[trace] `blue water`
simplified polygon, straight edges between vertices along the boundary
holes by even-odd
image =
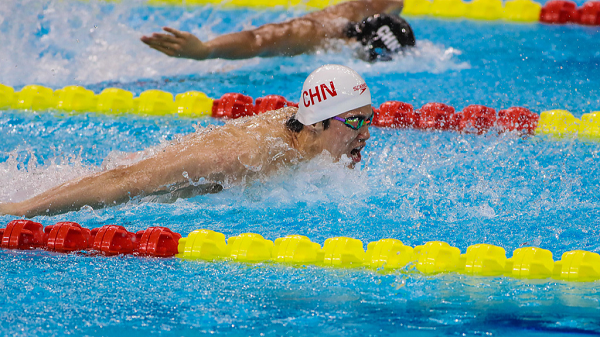
[[[82,254],[61,255],[40,251],[0,251],[0,330],[2,335],[118,335],[134,334],[195,335],[206,333],[241,335],[395,335],[403,332],[417,335],[600,334],[600,283],[568,283],[546,280],[468,277],[454,274],[431,276],[402,273],[387,275],[367,271],[180,261],[176,259],[108,258]],[[296,102],[303,79],[323,63],[341,63],[359,70],[371,87],[376,105],[393,98],[418,106],[430,102],[443,102],[460,109],[472,103],[499,108],[526,106],[536,112],[563,107],[578,115],[600,109],[600,29],[570,25],[513,24],[409,18],[419,42],[417,49],[389,63],[369,64],[352,58],[353,46],[335,45],[329,50],[296,57],[231,61],[215,60],[200,62],[166,58],[146,48],[136,39],[165,25],[190,30],[203,39],[298,15],[304,12],[229,10],[215,7],[157,8],[138,2],[110,5],[99,2],[9,0],[0,5],[0,82],[18,88],[34,83],[56,88],[77,83],[97,92],[114,85],[137,93],[156,88],[175,93],[198,89],[215,98],[227,92],[240,92],[256,97],[278,93]],[[303,234],[322,245],[326,238],[343,235],[369,242],[392,236],[412,246],[439,239],[465,251],[470,244],[489,243],[504,247],[508,254],[522,246],[536,246],[553,251],[555,261],[566,251],[577,249],[600,252],[599,145],[571,139],[555,140],[511,134],[464,135],[453,133],[371,128],[371,137],[359,169],[349,170],[322,157],[269,178],[214,194],[163,204],[135,200],[123,205],[96,211],[88,208],[58,216],[34,218],[46,226],[66,219],[90,228],[116,223],[135,231],[160,224],[185,235],[195,229],[208,228],[231,236],[253,231],[271,240],[290,234]],[[223,123],[209,118],[201,120],[22,111],[0,111],[0,202],[23,200],[67,180],[124,163],[124,154],[156,147],[205,125]],[[16,218],[0,215],[0,225]]]

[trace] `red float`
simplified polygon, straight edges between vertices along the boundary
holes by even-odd
[[[151,227],[145,230],[139,231],[136,234],[137,242],[139,243],[136,252],[140,255],[144,256],[165,257],[172,257],[178,253],[178,243],[181,238],[179,233],[172,232],[169,228],[163,227]]]
[[[136,234],[127,231],[123,226],[113,225],[106,225],[102,227],[93,229],[91,232],[91,244],[89,248],[99,251],[103,254],[106,255],[131,254],[136,248]]]
[[[214,100],[212,108],[212,117],[219,118],[229,118],[233,119],[253,115],[254,107],[252,97],[237,93],[228,93],[219,98],[221,99]]]
[[[482,134],[486,132],[495,125],[496,119],[496,112],[494,109],[480,105],[470,105],[465,107],[461,113],[456,115],[460,116],[457,125],[457,130],[464,132],[469,132],[473,131],[478,134]]]
[[[10,249],[19,249],[23,250],[32,249],[39,247],[43,247],[45,242],[45,237],[42,224],[27,220],[13,220],[7,224],[6,228],[0,230],[1,239],[0,246],[1,248]]]
[[[257,98],[255,103],[254,110],[254,114],[258,114],[279,109],[288,106],[297,106],[297,104],[287,101],[283,96],[275,95],[268,95],[268,96]]]
[[[554,0],[550,1],[543,6],[540,13],[540,21],[545,23],[556,24],[564,24],[568,22],[579,22],[579,15],[576,4],[571,1],[558,0]]]
[[[539,120],[539,116],[528,109],[521,107],[511,107],[511,108],[499,111],[497,125],[501,131],[516,131],[528,134],[534,134],[536,128]]]
[[[419,115],[414,110],[413,106],[409,104],[397,101],[389,101],[380,105],[379,109],[374,109],[375,115],[373,121],[374,126],[401,128],[406,128],[415,127],[419,119]]]
[[[428,103],[419,109],[419,120],[417,126],[423,129],[429,129],[446,130],[455,129],[457,122],[454,108],[445,104],[439,103]]]
[[[600,25],[600,1],[589,1],[591,2],[586,2],[583,6],[578,9],[579,18],[578,23],[585,25]]]
[[[91,232],[89,229],[85,228],[74,222],[61,222],[48,226],[44,229],[46,236],[46,249],[53,251],[65,253],[87,249],[90,243],[91,236]]]

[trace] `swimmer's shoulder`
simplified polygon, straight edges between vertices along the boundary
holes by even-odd
[[[333,6],[328,7],[322,10],[310,13],[304,16],[304,18],[321,21],[326,20],[330,20],[338,18],[342,18],[351,21],[359,21],[369,14],[374,6],[378,6],[376,5],[378,1],[365,1],[359,0],[357,1],[346,1]]]
[[[365,18],[380,13],[393,13],[397,14],[401,11],[404,1],[402,0],[357,0],[353,1],[346,1],[333,6],[328,7],[322,10],[310,13],[302,17],[309,19],[320,21],[332,21],[337,18],[341,18],[347,21],[356,22],[362,21]],[[338,21],[337,24],[342,24],[342,21]]]
[[[284,128],[287,120],[297,113],[298,108],[294,107],[285,107],[283,108],[266,112],[258,115],[230,120],[221,126],[210,125],[204,128],[200,128],[194,133],[185,138],[196,139],[210,137],[208,138],[234,136],[238,136],[242,133],[252,132],[252,130],[259,131],[256,129],[261,129],[260,132],[270,131],[275,133],[279,130]]]
[[[261,114],[233,121],[229,123],[232,127],[231,132],[238,133],[241,137],[249,137],[261,142],[268,138],[274,139],[278,138],[286,142],[289,141],[291,132],[286,125],[288,120],[297,113],[298,108],[294,107],[285,107],[283,108],[266,112]]]
[[[234,120],[227,122],[226,126],[244,128],[262,126],[275,127],[286,124],[287,120],[297,113],[298,109],[297,107],[284,107],[279,109],[270,111],[253,116]]]
[[[272,120],[274,122],[284,122],[282,123],[288,122],[286,121],[297,113],[298,109],[297,107],[284,107],[277,110],[270,111],[263,114],[262,115],[267,117],[268,120]]]

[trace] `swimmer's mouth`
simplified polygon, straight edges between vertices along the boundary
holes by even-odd
[[[352,160],[356,163],[360,162],[362,158],[361,154],[361,150],[365,147],[364,146],[360,146],[356,148],[355,148],[350,152]]]

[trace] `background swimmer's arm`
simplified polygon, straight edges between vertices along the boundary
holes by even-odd
[[[297,55],[311,50],[320,45],[326,38],[344,38],[343,29],[347,21],[360,21],[366,17],[379,13],[387,13],[398,14],[403,6],[403,0],[365,0],[347,2],[332,6],[320,11],[308,14],[300,18],[281,23],[263,25],[257,29],[222,35],[210,41],[202,42],[193,34],[166,27],[162,29],[171,34],[155,33],[149,37],[143,36],[140,40],[152,48],[162,52],[169,56],[200,60],[217,58],[230,59],[245,59],[259,56],[263,57]]]
[[[202,143],[180,143],[164,150],[155,156],[126,167],[121,167],[72,181],[51,189],[23,202],[0,204],[0,213],[29,217],[62,213],[73,210],[77,210],[86,205],[96,208],[119,204],[127,201],[136,196],[168,191],[170,186],[197,181],[201,178],[220,180],[236,180],[240,178],[247,172],[247,168],[239,162],[240,156],[262,160],[261,156],[253,156],[249,142],[238,141],[228,138],[216,146],[208,146]],[[259,166],[259,162],[249,164]]]
[[[264,57],[301,54],[319,45],[329,34],[323,30],[321,26],[310,20],[300,18],[277,24],[267,24],[253,30],[222,35],[210,41],[203,42],[190,33],[167,27],[162,29],[172,34],[154,33],[150,37],[144,36],[140,40],[152,48],[169,56],[199,60],[219,58],[228,59],[245,59],[259,56]]]

